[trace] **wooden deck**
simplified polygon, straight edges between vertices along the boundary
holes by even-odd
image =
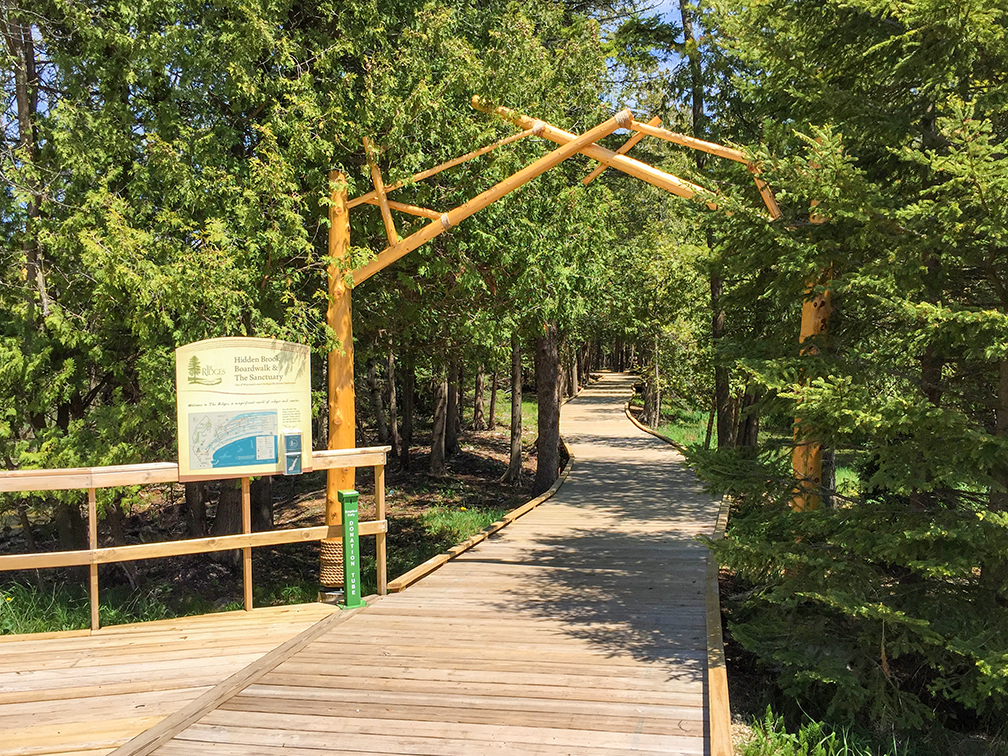
[[[630,384],[627,377],[608,376],[563,409],[562,430],[577,459],[572,474],[554,498],[408,589],[353,613],[332,613],[324,607],[303,607],[163,623],[64,640],[26,640],[0,644],[0,753],[108,753],[134,735],[116,754],[218,754],[317,753],[416,754],[704,754],[709,748],[705,734],[707,642],[705,615],[706,551],[693,536],[713,532],[719,505],[703,494],[672,448],[636,429],[622,413]]]

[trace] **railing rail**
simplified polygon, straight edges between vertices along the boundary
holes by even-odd
[[[17,570],[85,566],[90,567],[91,628],[96,631],[99,627],[98,565],[111,563],[241,549],[243,553],[243,582],[245,609],[252,610],[252,582],[251,549],[255,547],[342,538],[342,529],[338,524],[279,530],[251,532],[251,508],[248,477],[242,478],[242,533],[214,537],[100,548],[97,543],[97,489],[178,482],[178,465],[174,463],[149,463],[143,464],[82,468],[0,471],[0,492],[20,492],[66,490],[86,490],[88,494],[88,517],[89,549],[83,550],[5,555],[0,555],[0,572]],[[379,594],[386,594],[385,540],[387,529],[385,514],[384,468],[389,446],[344,450],[318,450],[312,452],[313,470],[340,468],[374,467],[376,519],[359,523],[359,536],[376,536],[377,588]]]

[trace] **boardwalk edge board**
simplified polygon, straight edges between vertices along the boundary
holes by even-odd
[[[721,619],[719,588],[719,564],[709,555],[706,579],[706,617],[708,656],[708,692],[710,756],[732,756],[733,752],[731,737],[731,715]],[[681,452],[685,450],[682,445],[642,423],[631,413],[629,400],[624,406],[625,415],[637,428],[667,443]],[[724,537],[730,508],[730,499],[726,494],[721,500],[718,518],[712,538],[716,540]]]
[[[110,756],[145,756],[170,740],[187,727],[202,718],[206,713],[215,709],[267,674],[310,643],[366,608],[361,607],[341,611],[323,619],[232,675],[179,710],[111,752]],[[367,598],[370,603],[380,600],[380,596],[374,595]]]
[[[543,494],[508,512],[502,518],[468,539],[450,549],[446,552],[435,556],[393,580],[388,582],[387,589],[390,593],[397,593],[430,574],[443,565],[459,556],[554,496],[569,475],[575,460],[565,440],[561,436],[561,441],[568,452],[568,462],[553,485]]]
[[[568,454],[568,462],[553,485],[544,493],[507,513],[503,517],[475,535],[451,548],[447,552],[436,555],[425,562],[410,570],[387,584],[388,593],[399,593],[410,585],[425,577],[445,564],[497,532],[550,498],[554,495],[569,475],[575,459],[565,439],[561,436],[561,440]],[[561,402],[561,406],[578,397],[585,390],[582,386],[575,394]]]
[[[642,423],[634,416],[630,410],[630,404],[629,401],[624,404],[624,411],[628,419],[639,429],[663,441],[672,446],[681,453],[685,451],[684,447],[674,440],[660,433],[654,429]]]

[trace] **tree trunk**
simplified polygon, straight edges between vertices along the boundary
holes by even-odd
[[[641,415],[641,420],[646,426],[655,427],[654,416],[654,395],[653,380],[650,374],[645,381],[643,391],[643,409]]]
[[[389,402],[389,442],[392,448],[391,453],[392,457],[398,458],[400,446],[400,439],[398,427],[397,408],[397,395],[395,377],[395,367],[394,354],[390,348],[387,357],[388,392]]]
[[[3,11],[0,15],[0,28],[11,59],[18,128],[18,145],[22,160],[34,165],[38,158],[38,151],[36,118],[38,108],[40,83],[36,65],[33,25],[30,20],[34,15],[29,2],[29,13],[23,12],[17,3],[4,3]],[[42,188],[31,169],[24,173],[28,196],[22,247],[28,296],[27,303],[27,319],[30,330],[35,327],[34,307],[36,294],[40,300],[43,317],[49,314],[50,307],[36,226],[41,212]]]
[[[446,457],[451,457],[459,451],[458,439],[459,425],[459,360],[453,355],[450,359],[447,382],[447,400],[444,439],[444,452]]]
[[[28,509],[24,500],[19,499],[17,505],[17,511],[22,532],[22,535],[25,540],[28,552],[33,553],[38,551],[37,544],[34,533],[28,514]]]
[[[56,504],[55,514],[60,550],[83,550],[88,548],[87,526],[83,517],[79,506],[61,502]]]
[[[214,537],[218,536],[241,533],[242,529],[242,506],[240,481],[232,480],[221,481],[220,494],[214,519],[209,535]],[[237,566],[241,560],[241,550],[236,550],[210,553],[210,558],[217,562]]]
[[[738,426],[736,441],[736,447],[753,447],[757,446],[760,416],[758,407],[759,397],[759,389],[755,384],[749,383],[746,388],[739,411]]]
[[[732,410],[732,399],[729,392],[729,371],[718,359],[716,352],[718,343],[724,333],[725,313],[722,307],[723,283],[720,275],[712,271],[710,278],[712,321],[712,341],[715,352],[714,376],[715,380],[715,403],[717,418],[717,448],[721,450],[733,448],[735,438],[734,433],[734,414]]]
[[[253,531],[267,531],[274,529],[273,492],[273,479],[270,475],[254,479],[250,485],[251,522]]]
[[[465,396],[464,387],[466,378],[465,371],[465,361],[460,359],[457,385],[458,387],[458,393],[456,405],[457,409],[456,422],[456,445],[458,448],[458,439],[464,426],[464,404]]]
[[[522,454],[521,443],[522,421],[521,407],[522,383],[521,347],[519,334],[516,329],[511,338],[512,349],[511,372],[511,398],[510,453],[509,466],[499,482],[520,486],[522,473]]]
[[[124,514],[122,510],[120,498],[118,496],[105,511],[114,546],[123,546],[127,544],[124,521]],[[138,587],[137,570],[134,562],[127,561],[118,563],[134,592]]]
[[[536,378],[538,405],[538,433],[537,468],[532,494],[539,495],[549,489],[559,476],[560,467],[559,440],[560,399],[559,395],[560,381],[558,342],[558,332],[556,324],[548,324],[543,334],[537,340]]]
[[[824,447],[822,451],[822,500],[824,508],[831,508],[835,506],[834,496],[836,489],[836,471],[835,448],[831,446],[829,447]]]
[[[480,364],[477,370],[474,388],[473,419],[473,430],[478,431],[484,430],[486,426],[484,415],[484,384],[485,380],[484,369],[484,365]]]
[[[207,536],[206,491],[206,484],[199,482],[190,482],[185,484],[185,508],[186,520],[190,536],[194,538],[202,538]]]
[[[442,477],[446,472],[446,433],[449,387],[447,379],[443,376],[438,382],[435,394],[435,399],[429,470],[432,476]]]
[[[381,391],[377,375],[377,371],[376,360],[372,357],[367,360],[367,380],[371,401],[372,409],[375,419],[378,440],[381,445],[387,443],[388,437],[388,429],[386,424]]]
[[[579,353],[576,349],[570,366],[570,396],[573,397],[579,393],[579,373],[578,369]]]
[[[981,564],[981,582],[991,593],[995,601],[1002,605],[1008,604],[1008,597],[1004,592],[1004,587],[1008,581],[1008,559],[1003,555],[989,559]],[[1008,359],[1002,359],[999,364],[996,396],[995,435],[1003,438],[1008,435]],[[1001,459],[1001,463],[991,472],[996,483],[989,495],[989,508],[997,512],[1008,512],[1008,462]]]
[[[715,399],[712,404],[708,419],[704,447],[705,450],[709,450],[711,444],[714,422],[716,414],[717,405]]]
[[[492,374],[491,379],[491,394],[489,408],[489,414],[486,425],[488,430],[494,430],[496,426],[496,411],[498,384],[498,373],[495,368]]]
[[[413,424],[415,401],[415,364],[412,354],[407,353],[403,368],[403,387],[402,430],[399,454],[399,466],[402,471],[411,471],[412,467],[410,455],[413,438]]]
[[[920,387],[922,392],[931,403],[936,406],[940,406],[942,394],[941,379],[944,360],[936,355],[933,345],[928,345],[923,355],[919,358],[921,369],[921,376]]]

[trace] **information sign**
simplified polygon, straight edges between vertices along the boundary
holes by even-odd
[[[302,441],[311,439],[310,359],[308,346],[270,339],[246,338],[216,338],[186,345],[176,349],[176,379],[180,482],[277,474],[295,474],[311,471],[311,443]]]

